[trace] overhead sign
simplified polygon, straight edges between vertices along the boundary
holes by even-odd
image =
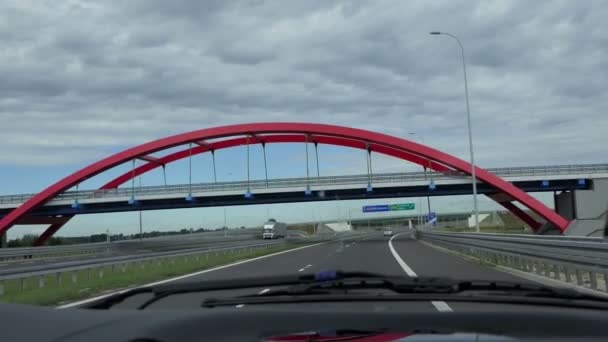
[[[390,211],[390,206],[388,205],[371,205],[369,206],[363,206],[363,212],[383,212]]]
[[[415,208],[415,204],[413,203],[401,203],[403,204],[381,205],[375,205],[363,206],[361,210],[365,213],[374,212],[400,211],[407,210],[414,210]]]
[[[405,203],[401,204],[396,204],[390,205],[390,209],[391,211],[410,210],[414,210],[415,208],[415,204],[413,203]]]

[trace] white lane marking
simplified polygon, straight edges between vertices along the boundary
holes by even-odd
[[[298,272],[302,272],[313,265],[309,264],[307,265],[302,268],[298,270]]]
[[[408,276],[413,277],[417,277],[417,275],[403,260],[398,254],[394,248],[392,242],[393,239],[401,234],[397,234],[390,238],[388,243],[391,253],[398,263]],[[431,304],[440,312],[452,312],[453,310],[446,302],[442,301],[431,301]]]
[[[299,250],[316,246],[328,243],[329,242],[323,242],[315,244],[306,246],[304,246],[288,250],[278,252],[254,258],[240,261],[233,263],[205,270],[160,281],[139,286],[131,288],[113,292],[79,301],[63,305],[56,307],[56,309],[61,309],[68,308],[84,304],[108,297],[116,294],[120,294],[135,288],[145,287],[149,286],[153,286],[178,280],[184,279],[190,277],[226,268],[262,259]]]
[[[238,308],[242,308],[246,305],[242,304],[239,304],[234,307]]]
[[[267,288],[262,290],[257,294],[263,294],[271,290],[269,289],[271,288]]]
[[[453,310],[446,302],[442,301],[431,301],[431,304],[440,312],[453,312]]]
[[[395,238],[403,233],[399,234],[397,234],[390,238],[388,244],[390,250],[393,256],[397,262],[409,277],[417,277],[417,275],[403,260],[396,251],[394,247],[393,246],[392,242]]]

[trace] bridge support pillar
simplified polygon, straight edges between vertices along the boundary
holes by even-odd
[[[2,234],[0,234],[0,248],[6,248],[8,247],[7,238],[7,234],[6,232]]]
[[[608,236],[608,178],[598,178],[593,180],[590,190],[573,190],[572,195],[573,220],[564,234],[566,235],[583,236]],[[559,210],[558,202],[556,202],[556,208],[557,212],[563,215]]]
[[[563,191],[560,193],[554,193],[554,204],[556,212],[568,220],[572,220],[576,218],[575,193],[575,191]]]

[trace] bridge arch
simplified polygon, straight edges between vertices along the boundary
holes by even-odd
[[[122,151],[92,164],[68,176],[40,192],[0,220],[0,234],[4,233],[21,220],[27,218],[28,214],[60,194],[85,180],[126,162],[136,159],[149,159],[150,154],[186,144],[195,143],[197,147],[180,151],[152,160],[130,172],[124,174],[102,186],[101,190],[115,188],[135,177],[158,167],[195,154],[237,146],[260,143],[313,142],[371,150],[422,165],[436,171],[472,174],[472,167],[470,163],[435,149],[404,139],[380,133],[354,128],[332,125],[308,123],[252,123],[208,128],[175,135],[150,142]],[[499,195],[492,198],[536,229],[541,228],[539,223],[512,202],[518,202],[544,219],[563,232],[570,222],[548,207],[512,184],[481,168],[475,167],[478,181],[484,182],[496,188]],[[41,235],[37,244],[42,244],[56,232],[62,225],[54,224]],[[225,139],[213,142],[206,142],[217,139]]]

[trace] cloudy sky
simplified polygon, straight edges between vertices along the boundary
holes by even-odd
[[[0,2],[0,153],[0,194],[35,192],[91,162],[125,148],[168,135],[211,126],[258,121],[301,121],[339,124],[413,138],[464,159],[468,158],[462,70],[458,44],[448,36],[430,36],[429,31],[445,31],[459,36],[466,50],[476,157],[481,167],[607,162],[608,124],[608,31],[604,22],[608,15],[608,3],[601,1],[257,1],[35,1],[9,0]],[[349,150],[326,149],[321,157],[324,174],[365,173],[365,159]],[[302,170],[280,164],[291,150],[276,147],[273,176],[301,175]],[[240,178],[232,163],[239,151],[228,152],[222,173],[225,179]],[[374,167],[379,171],[409,169],[403,163],[380,157]],[[194,215],[216,220],[219,212],[210,209],[184,215],[183,225]],[[72,226],[74,232],[85,226],[98,227],[93,219],[79,218]],[[125,216],[103,217],[122,230]],[[178,184],[185,178],[178,165],[170,178]],[[150,185],[158,180],[158,176],[143,180]],[[199,182],[210,179],[201,170]],[[171,214],[154,213],[160,218]]]

